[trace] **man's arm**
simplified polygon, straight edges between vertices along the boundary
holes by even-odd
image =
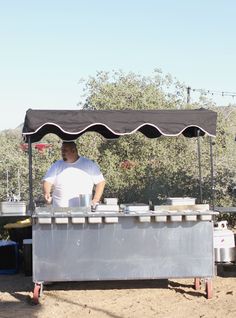
[[[43,186],[43,190],[44,198],[47,204],[51,204],[52,200],[51,193],[52,188],[52,184],[49,182],[44,180],[43,183],[42,188]]]
[[[104,190],[105,185],[105,181],[103,181],[99,182],[97,185],[96,183],[94,196],[93,198],[92,203],[94,205],[98,203],[99,203],[100,200]]]

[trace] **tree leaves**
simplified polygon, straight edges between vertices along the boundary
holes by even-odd
[[[163,203],[168,196],[189,196],[199,198],[199,176],[197,139],[188,139],[182,136],[172,138],[162,137],[155,139],[148,139],[140,133],[122,137],[114,141],[105,139],[94,132],[83,134],[77,141],[79,153],[94,160],[99,164],[107,182],[104,195],[108,197],[113,196],[118,197],[120,202],[147,202],[151,200],[154,204]],[[153,77],[146,77],[131,73],[126,74],[121,71],[105,72],[98,72],[95,77],[90,77],[84,84],[84,109],[164,109],[199,108],[203,106],[201,102],[186,106],[186,87],[168,75],[163,75],[159,70],[155,70]],[[214,158],[215,205],[233,205],[235,200],[230,191],[236,184],[235,172],[236,168],[235,154],[236,114],[234,107],[224,108],[215,108],[212,104],[212,109],[218,112],[218,119],[217,136],[214,141],[215,145],[213,146]],[[9,170],[9,188],[17,188],[17,170],[20,169],[20,179],[22,196],[23,200],[28,198],[28,155],[20,149],[21,137],[20,132],[9,131],[0,133],[0,175],[1,179],[0,194],[0,200],[6,199],[6,170]],[[41,180],[51,163],[60,158],[60,149],[61,141],[54,135],[46,135],[42,141],[54,145],[40,153],[37,149],[33,148],[33,175],[34,197],[39,201],[42,195]],[[212,194],[211,187],[210,150],[208,137],[200,137],[201,151],[201,164],[203,199],[210,203]]]

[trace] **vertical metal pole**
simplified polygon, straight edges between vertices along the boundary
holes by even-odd
[[[20,177],[20,172],[18,168],[17,179],[18,177],[18,198],[19,202],[21,198],[21,192]]]
[[[191,103],[190,102],[190,95],[191,87],[187,87],[187,104]]]
[[[33,185],[32,168],[32,145],[30,135],[28,138],[28,148],[29,166],[29,209],[31,213],[31,215],[34,209],[33,191]]]
[[[200,199],[200,203],[202,203],[202,179],[201,162],[201,155],[200,138],[200,131],[198,128],[197,133],[197,137],[198,153],[198,158],[199,174],[199,191]]]
[[[10,199],[9,190],[9,172],[7,169],[6,173],[6,177],[7,187],[6,192],[7,190],[7,201],[11,200]]]
[[[214,173],[213,156],[213,149],[212,145],[213,146],[212,138],[211,136],[209,140],[210,148],[210,157],[211,173],[211,191],[212,199],[211,197],[212,201],[212,208],[214,211],[215,192],[214,177]]]

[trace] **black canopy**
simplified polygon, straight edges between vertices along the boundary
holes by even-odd
[[[206,109],[186,110],[37,110],[29,109],[26,113],[23,129],[23,135],[27,141],[30,135],[31,142],[36,142],[49,133],[53,133],[65,140],[72,140],[76,139],[84,133],[90,131],[94,131],[99,133],[107,139],[112,139],[117,138],[123,135],[128,135],[138,131],[142,133],[147,137],[152,138],[156,138],[162,135],[167,136],[177,136],[181,134],[187,137],[196,137],[199,130],[201,135],[215,136],[216,132],[216,125],[217,113]]]

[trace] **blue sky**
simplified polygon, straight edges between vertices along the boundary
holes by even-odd
[[[236,51],[235,33],[236,29],[236,0],[200,0],[196,1],[174,0],[40,0],[0,0],[0,105],[1,109],[0,130],[14,128],[23,122],[27,108],[78,109],[77,104],[81,98],[80,79],[95,75],[97,71],[122,70],[148,76],[153,74],[154,69],[160,68],[164,74],[169,73],[180,81],[194,88],[202,88],[207,90],[236,92],[236,65],[235,61]],[[213,100],[220,104],[236,103],[236,99],[224,97],[214,96]]]

